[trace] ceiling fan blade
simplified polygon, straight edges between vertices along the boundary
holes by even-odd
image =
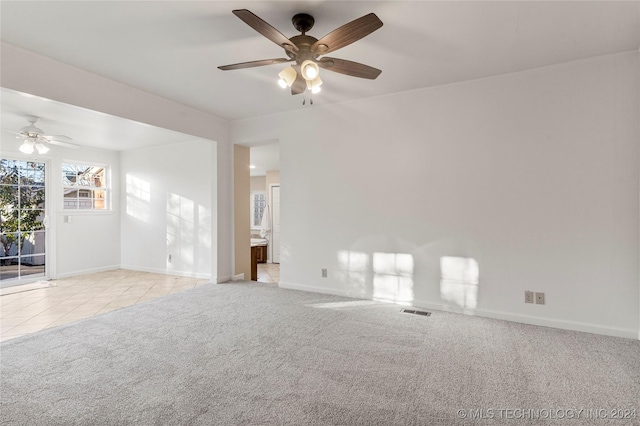
[[[253,61],[221,66],[217,67],[221,70],[234,70],[262,66],[281,63],[294,61],[292,60],[294,59],[277,58],[273,59],[269,59]]]
[[[23,135],[19,132],[13,130],[5,129],[0,129],[4,132],[10,133],[16,135],[16,139],[17,138],[21,136]]]
[[[297,76],[291,87],[291,94],[294,95],[300,94],[304,92],[307,87],[306,81],[303,77],[300,71],[300,67],[298,66],[297,66],[293,68],[295,68],[297,73]]]
[[[74,148],[78,148],[81,146],[71,142],[73,139],[65,135],[55,135],[53,136],[47,136],[44,138],[44,142],[54,145],[57,145],[65,147]]]
[[[259,33],[279,46],[289,50],[298,51],[297,46],[293,45],[289,39],[276,29],[253,13],[246,9],[242,9],[238,10],[234,10],[231,12]]]
[[[376,68],[363,64],[351,61],[336,58],[324,57],[317,61],[318,66],[324,69],[351,76],[369,79],[376,79],[382,71]]]
[[[346,24],[326,35],[317,41],[311,46],[311,50],[315,53],[320,54],[325,54],[336,50],[346,46],[368,35],[383,26],[382,22],[373,12]]]
[[[69,148],[75,148],[73,149],[80,148],[80,145],[75,144],[71,143],[63,142],[55,140],[50,140],[46,143],[48,143],[52,145],[56,145]]]

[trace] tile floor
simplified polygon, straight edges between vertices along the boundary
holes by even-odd
[[[0,296],[0,342],[41,330],[58,326],[166,295],[192,288],[205,284],[209,280],[125,270],[116,270],[51,281],[55,285],[46,288],[21,292]],[[280,279],[279,264],[266,264],[258,264],[258,281],[267,284],[277,285]]]
[[[124,270],[115,270],[51,281],[55,286],[40,289],[21,292],[0,296],[0,342],[48,328],[54,327],[135,304],[206,284],[209,280]],[[268,271],[265,276],[272,279]]]
[[[278,284],[280,280],[280,265],[272,263],[258,263],[258,282],[270,284]]]

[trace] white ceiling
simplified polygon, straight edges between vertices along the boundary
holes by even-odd
[[[384,70],[375,82],[322,71],[323,92],[314,97],[316,105],[339,102],[508,73],[615,52],[637,50],[640,46],[640,2],[518,1],[470,2],[400,1],[236,1],[232,2],[214,1],[1,1],[1,36],[3,41],[227,119],[237,119],[302,108],[300,96],[293,97],[275,84],[282,65],[232,71],[219,71],[219,65],[284,56],[283,50],[260,35],[231,13],[232,9],[247,8],[290,37],[297,34],[290,23],[291,15],[305,11],[315,16],[316,24],[309,34],[318,38],[346,23],[370,12],[376,13],[385,26],[363,39],[330,55],[364,63]]]
[[[2,111],[0,126],[2,130],[2,145],[16,150],[22,141],[15,138],[14,132],[28,125],[27,116],[31,115],[40,117],[36,125],[48,135],[65,135],[71,137],[74,143],[84,147],[96,148],[120,151],[196,140],[199,138],[114,116],[7,89],[1,87],[0,92]]]
[[[262,145],[250,147],[250,164],[256,167],[250,170],[250,176],[265,176],[267,171],[274,171],[280,169],[280,144],[276,141]]]

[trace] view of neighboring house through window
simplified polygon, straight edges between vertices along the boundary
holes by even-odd
[[[107,175],[108,167],[102,166],[62,163],[62,177],[64,196],[64,202],[63,207],[66,210],[107,210],[109,207],[109,188],[107,180]]]

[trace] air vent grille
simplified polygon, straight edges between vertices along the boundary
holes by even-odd
[[[403,309],[400,311],[404,313],[411,314],[425,316],[431,316],[431,312],[423,311],[412,309]]]

